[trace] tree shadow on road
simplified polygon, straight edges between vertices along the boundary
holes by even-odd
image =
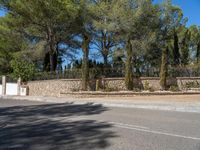
[[[58,150],[62,149],[64,150],[87,149],[104,149],[110,146],[109,139],[117,137],[115,133],[109,130],[112,126],[111,124],[104,122],[99,122],[94,120],[84,119],[76,119],[77,116],[90,115],[99,114],[108,110],[101,105],[94,105],[89,103],[81,105],[75,105],[67,103],[65,104],[52,104],[46,105],[24,106],[10,107],[4,108],[0,108],[0,149],[28,150],[39,150],[37,149],[46,150]],[[74,116],[75,120],[69,118]]]

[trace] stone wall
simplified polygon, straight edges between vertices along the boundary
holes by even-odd
[[[105,88],[109,88],[115,90],[123,90],[121,91],[126,90],[126,88],[124,78],[106,78],[104,79],[105,83]]]
[[[77,91],[81,90],[81,80],[65,79],[62,79],[58,80],[50,80],[38,81],[34,81],[28,82],[29,91],[29,95],[32,96],[60,96],[60,93],[64,93],[73,91]],[[114,90],[122,91],[126,90],[126,88],[124,78],[106,78],[102,80],[100,80],[101,84],[101,89],[103,88],[107,89],[106,88]],[[134,83],[135,87],[142,88],[143,84],[146,82],[148,82],[150,86],[156,90],[159,90],[159,78],[143,78],[139,79],[134,79]],[[90,84],[89,89],[93,91],[95,91],[96,83],[96,81],[91,81]]]
[[[34,96],[60,96],[60,93],[65,92],[77,90],[80,90],[81,88],[81,80],[69,80],[61,79],[59,80],[52,80],[36,81],[28,82],[29,91],[29,95]]]
[[[81,80],[77,79],[61,79],[59,80],[54,80],[36,81],[28,82],[29,90],[29,95],[34,96],[60,96],[60,93],[65,93],[73,91],[77,91],[81,90]],[[102,80],[100,80],[101,84],[104,84],[104,88],[108,88],[114,90],[122,91],[126,90],[125,81],[124,83],[124,78],[106,78]],[[143,89],[145,83],[148,83],[151,88],[155,90],[160,90],[159,78],[151,77],[140,77],[142,78],[134,79],[134,86]],[[168,86],[173,85],[178,85],[179,89],[183,89],[183,87],[186,82],[197,81],[200,83],[200,77],[198,78],[172,78],[167,80],[167,82]],[[90,86],[89,89],[93,91],[95,91],[96,84],[96,80],[90,82]]]
[[[196,82],[196,83],[200,84],[200,77],[193,77],[191,78],[187,77],[177,77],[177,83],[180,90],[184,90],[185,88],[186,83]]]
[[[140,80],[142,84],[143,88],[147,82],[149,84],[149,88],[150,87],[155,90],[159,90],[160,89],[159,78],[157,77],[141,77]]]
[[[133,83],[135,88],[143,89],[146,83],[147,84],[148,84],[150,88],[151,88],[155,90],[160,90],[160,78],[158,77],[143,77],[135,79],[134,78]],[[112,89],[122,90],[126,90],[126,88],[124,78],[108,78],[104,79],[105,81],[106,86],[107,86]],[[167,84],[168,86],[173,85],[177,85],[176,79],[171,78],[167,80]]]

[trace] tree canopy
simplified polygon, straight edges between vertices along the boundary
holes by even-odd
[[[148,76],[160,76],[163,90],[166,85],[166,80],[168,76],[174,77],[182,75],[187,75],[188,71],[186,73],[180,72],[182,68],[197,68],[197,72],[199,71],[200,47],[200,27],[194,25],[190,27],[186,26],[188,18],[185,18],[182,9],[173,5],[171,1],[167,0],[160,4],[155,4],[150,0],[0,0],[0,9],[6,12],[6,16],[0,17],[0,74],[7,74],[16,72],[13,62],[17,64],[15,55],[19,55],[27,61],[34,65],[36,73],[43,71],[52,73],[57,72],[61,72],[66,69],[81,68],[82,84],[82,89],[87,90],[91,76],[90,68],[98,68],[95,77],[106,76],[111,76],[111,72],[116,76],[125,77],[127,89],[131,90],[134,88],[133,81],[133,77]],[[122,70],[120,74],[118,70]]]

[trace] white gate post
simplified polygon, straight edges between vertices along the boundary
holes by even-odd
[[[18,78],[17,83],[17,95],[20,96],[21,94],[20,90],[21,92],[21,78]]]
[[[5,96],[6,94],[6,76],[2,76],[2,96]]]

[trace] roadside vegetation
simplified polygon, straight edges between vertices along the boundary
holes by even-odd
[[[186,26],[188,18],[185,18],[181,8],[174,6],[170,0],[167,0],[160,4],[156,4],[150,0],[0,0],[0,9],[6,12],[6,16],[0,17],[0,75],[8,75],[12,74],[15,78],[21,77],[23,81],[56,78],[82,78],[82,90],[88,90],[88,85],[91,79],[98,79],[104,77],[125,77],[125,83],[128,90],[135,90],[133,79],[144,76],[151,77],[160,77],[161,90],[167,90],[167,77],[196,76],[200,76],[200,27],[194,25],[190,27]],[[173,86],[169,89],[177,92],[177,87]],[[147,83],[145,89],[152,90]],[[106,88],[108,91],[112,89]]]

